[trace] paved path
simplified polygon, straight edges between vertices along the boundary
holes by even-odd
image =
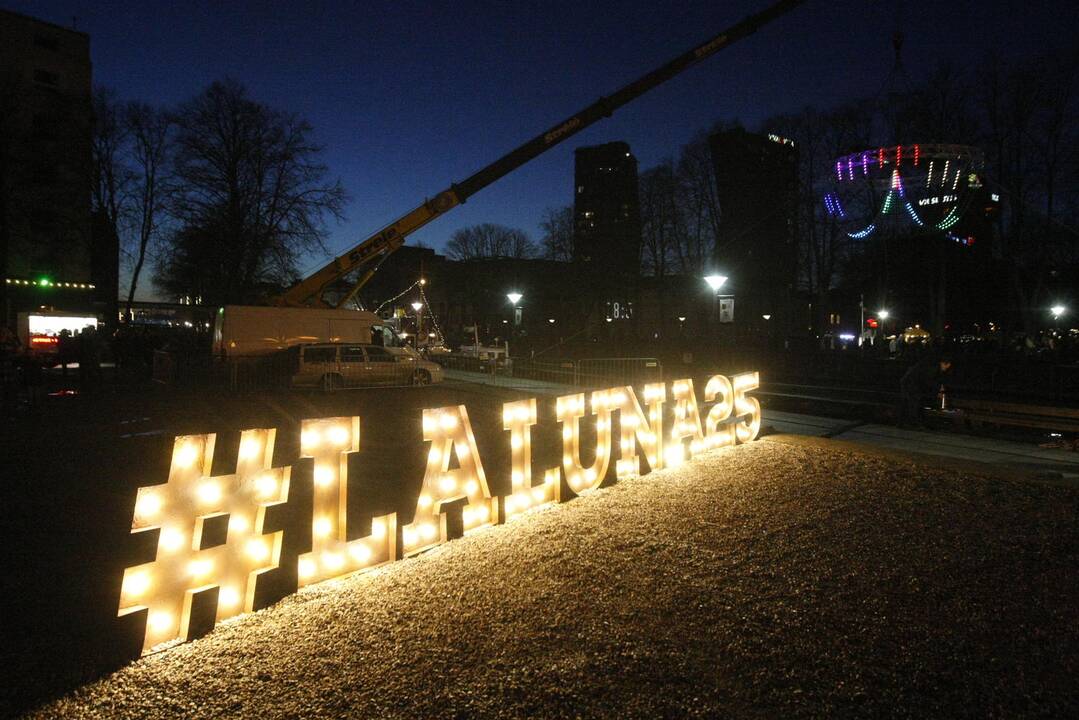
[[[527,379],[448,369],[444,369],[444,375],[447,380],[483,385],[493,386],[506,389],[532,392],[541,395],[563,395],[574,392],[572,386],[546,381]]]
[[[1079,453],[1041,448],[1036,445],[942,431],[923,431],[903,429],[892,426],[770,410],[764,410],[763,424],[772,426],[777,432],[830,438],[892,449],[980,462],[1037,474],[1059,473],[1064,478],[1079,479]]]
[[[1033,474],[1061,477],[1070,480],[1079,480],[1079,453],[1041,448],[1036,445],[963,434],[946,431],[918,431],[854,420],[785,412],[766,409],[763,413],[764,424],[772,426],[777,432],[835,439],[890,449],[980,462]],[[455,382],[475,384],[542,395],[561,395],[573,391],[569,386],[551,382],[446,370],[446,378]]]

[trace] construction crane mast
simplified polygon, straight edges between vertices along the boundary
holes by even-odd
[[[780,0],[762,11],[748,16],[729,28],[607,96],[603,97],[488,165],[461,182],[452,185],[331,261],[276,298],[273,304],[291,307],[342,307],[353,298],[377,270],[382,261],[401,246],[409,235],[468,199],[474,194],[560,143],[614,112],[626,104],[802,4],[805,0]],[[330,303],[323,297],[326,287],[355,272],[360,272],[351,289],[335,302]]]

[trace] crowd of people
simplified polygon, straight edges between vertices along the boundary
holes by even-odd
[[[122,377],[136,380],[149,378],[152,366],[153,349],[161,342],[145,328],[123,326],[112,332],[102,327],[88,327],[79,332],[63,330],[49,343],[40,348],[32,347],[21,341],[11,328],[0,325],[0,403],[9,408],[40,409],[48,385],[60,393],[94,394],[106,381],[103,368],[110,370],[113,378]],[[59,375],[59,382],[46,382],[52,375]]]

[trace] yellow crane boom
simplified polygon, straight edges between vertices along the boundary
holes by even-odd
[[[377,270],[379,263],[403,244],[409,235],[454,207],[466,201],[470,196],[599,120],[610,116],[614,111],[653,88],[802,4],[806,0],[779,0],[760,12],[748,16],[729,28],[607,96],[603,97],[480,170],[459,184],[454,184],[328,263],[276,298],[274,304],[284,306],[341,307],[355,296]],[[364,268],[347,293],[333,303],[327,302],[323,296],[329,285]]]

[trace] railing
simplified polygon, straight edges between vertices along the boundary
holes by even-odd
[[[503,384],[511,385],[514,380],[528,380],[582,388],[594,388],[618,385],[637,385],[653,382],[662,382],[664,378],[662,363],[656,358],[603,358],[569,359],[561,361],[538,361],[530,359],[515,359],[494,361],[462,356],[444,356],[436,360],[448,369],[493,376]]]

